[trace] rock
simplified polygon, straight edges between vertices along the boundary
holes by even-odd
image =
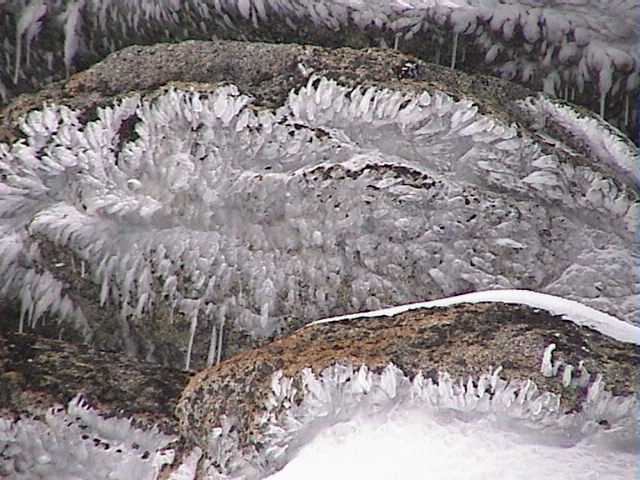
[[[173,411],[180,393],[190,378],[189,373],[138,360],[116,352],[100,351],[85,345],[44,338],[29,334],[22,334],[4,330],[0,335],[0,417],[14,418],[20,415],[43,416],[52,405],[65,405],[79,393],[96,409],[123,417],[134,416],[138,425],[148,427],[156,425],[165,433],[172,434],[176,432],[176,424]]]
[[[630,255],[638,193],[633,183],[615,167],[615,160],[603,161],[566,124],[538,118],[520,102],[532,93],[517,85],[487,77],[472,76],[420,62],[397,52],[221,42],[186,42],[182,44],[126,48],[92,68],[33,96],[22,96],[5,111],[5,139],[27,136],[38,148],[22,150],[17,140],[6,153],[7,163],[25,162],[37,167],[41,150],[48,149],[65,174],[46,177],[47,189],[73,216],[52,214],[34,231],[33,215],[51,203],[48,195],[22,199],[31,207],[16,211],[21,219],[8,221],[4,255],[28,255],[24,261],[7,261],[11,272],[5,302],[26,299],[21,308],[26,317],[30,299],[56,288],[62,298],[45,298],[37,311],[77,322],[65,335],[168,365],[194,367],[257,346],[274,334],[286,334],[317,318],[499,286],[536,289],[571,297],[630,320],[636,311]],[[168,128],[161,115],[140,119],[141,109],[162,103],[184,121],[180,131],[175,123],[144,149],[182,149],[191,144],[204,154],[223,148],[228,166],[218,183],[196,185],[220,158],[210,154],[201,174],[179,177],[192,151],[158,155],[158,161],[178,161],[157,179],[135,166],[141,127],[153,132]],[[198,128],[186,124],[187,103],[196,101],[247,102],[228,118],[237,124],[241,110],[261,124],[211,127],[211,119],[194,117]],[[76,109],[64,126],[84,139],[78,143],[54,130],[42,137],[48,119],[34,112],[20,135],[16,113],[30,111],[45,99]],[[223,255],[202,256],[208,267],[176,258],[183,253],[157,253],[206,235],[208,243],[184,251],[207,250],[215,241]],[[327,118],[316,118],[293,103],[316,101],[311,94],[353,103],[347,114],[332,111],[332,102],[322,106]],[[364,92],[391,105],[380,127],[358,112],[366,106]],[[122,176],[134,176],[115,189],[102,181],[102,155],[115,157],[106,161],[118,186]],[[105,198],[120,198],[126,208],[134,217],[103,212]],[[109,148],[101,150],[87,125],[103,125]],[[66,166],[70,158],[90,158],[90,176]],[[162,244],[167,225],[185,224],[186,233]],[[224,280],[227,290],[217,296],[203,291],[216,278]],[[86,221],[103,226],[67,236]],[[271,192],[263,211],[250,199]],[[131,244],[127,231],[151,233]],[[396,120],[392,109],[415,109]],[[246,145],[254,150],[237,154],[228,148]],[[184,214],[183,202],[187,209],[204,209],[193,218]],[[413,64],[417,73],[407,78],[402,69]],[[622,158],[627,144],[607,136],[607,142],[619,143]],[[51,119],[68,114],[52,106]],[[175,133],[186,136],[180,146],[173,145]],[[180,299],[167,298],[165,288],[179,293]],[[251,228],[229,227],[235,218]],[[104,120],[105,112],[119,112],[116,119]],[[190,280],[176,270],[185,263]],[[216,144],[219,131],[231,140]],[[300,202],[286,197],[287,189],[299,196]],[[7,175],[7,182],[31,181]],[[139,212],[160,212],[149,220]],[[123,299],[131,293],[130,304],[125,312]],[[31,225],[31,234],[13,225]],[[9,219],[17,203],[7,203]],[[130,251],[148,244],[149,252]],[[221,86],[222,81],[237,83],[238,87]],[[192,281],[195,294],[183,290]],[[71,245],[70,238],[81,239],[82,245]],[[314,249],[325,252],[320,263]],[[243,265],[234,265],[240,250]],[[164,183],[180,182],[167,189]]]
[[[638,345],[626,344],[542,311],[525,306],[485,303],[409,311],[389,318],[362,318],[309,325],[291,335],[254,350],[242,353],[195,375],[184,390],[177,409],[181,434],[215,459],[211,437],[212,432],[225,431],[233,451],[218,466],[223,472],[236,473],[249,465],[259,465],[260,476],[281,467],[282,457],[275,458],[271,453],[278,448],[295,450],[298,436],[281,433],[274,437],[274,426],[287,430],[286,414],[315,394],[303,380],[307,368],[317,376],[336,364],[352,366],[355,371],[364,364],[370,372],[381,373],[391,364],[412,380],[419,373],[437,382],[442,379],[438,373],[445,371],[463,383],[502,366],[499,376],[512,380],[533,380],[541,391],[550,391],[561,395],[561,412],[579,412],[585,401],[587,388],[563,387],[559,379],[545,377],[541,372],[541,362],[546,348],[552,343],[556,344],[555,359],[576,366],[582,362],[591,375],[591,382],[601,373],[613,395],[633,395],[637,393],[640,352]],[[290,397],[278,390],[290,380],[277,382],[279,378],[291,380]],[[287,445],[275,445],[280,436],[289,438]]]
[[[247,1],[185,2],[178,8],[173,4],[117,4],[110,2],[79,4],[71,2],[25,4],[21,2],[0,5],[0,39],[6,51],[0,62],[0,101],[5,101],[14,94],[36,89],[95,63],[110,53],[131,45],[213,38],[261,42],[312,44],[332,48],[343,47],[364,48],[378,46],[393,46],[427,61],[449,65],[475,73],[491,73],[587,105],[631,132],[637,127],[632,100],[638,89],[638,59],[630,45],[634,30],[634,15],[632,2],[621,2],[604,11],[590,1],[581,6],[557,4],[541,10],[501,4],[481,7],[464,2],[453,8],[446,4],[413,4],[386,2],[365,3],[358,2],[326,1],[319,5],[285,1],[277,3]]]

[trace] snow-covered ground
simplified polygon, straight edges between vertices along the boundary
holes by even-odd
[[[588,327],[621,341],[640,345],[640,327],[622,321],[612,316],[599,311],[578,302],[551,295],[525,290],[514,290],[506,289],[484,291],[449,297],[432,301],[416,303],[389,308],[335,317],[319,320],[310,325],[322,323],[365,317],[393,316],[411,310],[423,308],[443,307],[465,303],[494,302],[527,305],[531,307],[548,311],[555,315],[561,315],[564,319],[572,321],[578,325]]]
[[[432,414],[420,409],[401,409],[375,415],[363,414],[346,422],[337,424],[319,433],[284,469],[269,477],[270,480],[353,480],[357,479],[378,480],[479,480],[483,479],[522,480],[538,479],[555,480],[636,480],[640,472],[635,452],[613,451],[603,449],[601,445],[588,440],[573,446],[550,443],[519,433],[517,428],[503,428],[498,418],[488,416],[477,420],[466,420],[449,411]]]

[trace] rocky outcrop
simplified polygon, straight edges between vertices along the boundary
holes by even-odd
[[[100,351],[85,345],[44,338],[29,334],[20,334],[9,330],[0,332],[0,417],[14,418],[20,415],[34,415],[42,417],[51,406],[66,404],[79,394],[96,409],[123,417],[135,417],[137,425],[150,427],[157,424],[165,433],[175,433],[174,409],[179,395],[190,377],[189,373],[138,360],[116,352]]]
[[[310,3],[293,0],[266,2],[262,0],[193,0],[180,3],[154,2],[69,1],[57,2],[14,0],[0,5],[0,39],[6,51],[0,62],[0,102],[17,93],[35,89],[89,66],[112,52],[131,45],[213,38],[232,40],[298,43],[335,48],[393,47],[430,62],[443,64],[477,74],[488,72],[587,106],[630,132],[637,131],[637,121],[638,57],[633,47],[637,6],[630,0],[603,7],[599,2],[529,5],[516,2],[478,5],[474,2],[371,1],[367,2],[322,0]]]
[[[138,357],[171,365],[201,365],[258,345],[266,335],[289,333],[311,319],[499,286],[536,289],[575,298],[628,319],[636,309],[630,254],[638,195],[627,165],[631,160],[626,143],[602,129],[607,142],[622,146],[603,158],[550,113],[539,119],[535,102],[524,88],[494,79],[469,76],[383,50],[324,50],[316,47],[189,42],[182,45],[128,48],[66,82],[18,100],[5,111],[5,138],[16,138],[17,113],[33,108],[46,98],[57,103],[44,114],[33,112],[22,126],[29,149],[17,141],[5,153],[6,186],[13,195],[3,208],[7,219],[4,241],[5,298],[21,299],[22,321],[33,327],[44,314],[76,321],[71,333],[103,348],[123,350]],[[30,196],[19,193],[36,178],[45,184]],[[38,155],[47,150],[52,164],[39,164]],[[206,163],[190,164],[195,148]],[[195,262],[194,251],[206,252],[213,243],[218,246]],[[154,162],[168,162],[156,179]],[[53,205],[70,211],[43,215]],[[179,179],[189,167],[203,172]],[[254,202],[269,194],[264,211]],[[166,90],[161,83],[186,79]],[[14,170],[18,164],[31,165],[33,171]],[[239,87],[219,86],[224,79]],[[169,125],[164,111],[176,117]],[[86,166],[69,164],[87,158]],[[208,173],[223,168],[214,180]],[[185,138],[176,144],[174,134]]]
[[[120,450],[117,441],[107,445],[109,463],[132,477],[123,459],[136,457],[148,472],[172,460],[162,451],[169,443],[177,457],[162,473],[167,479],[183,460],[198,466],[201,476],[243,471],[259,477],[280,467],[315,428],[319,410],[304,401],[315,393],[348,392],[353,406],[375,387],[368,401],[394,400],[396,393],[429,397],[439,385],[455,404],[461,396],[490,410],[504,400],[522,399],[522,415],[553,420],[568,414],[577,426],[628,433],[628,395],[637,395],[639,349],[533,308],[499,304],[467,305],[409,312],[385,319],[358,319],[304,326],[319,318],[487,288],[533,288],[577,299],[629,321],[638,317],[637,284],[632,256],[640,204],[634,152],[623,135],[585,110],[557,100],[542,99],[523,86],[480,74],[458,72],[388,48],[349,49],[215,40],[124,48],[84,71],[12,100],[0,113],[0,175],[0,429],[0,475],[28,469],[42,460],[74,463],[65,454],[78,438],[70,436],[43,455],[32,439],[73,432],[91,448],[104,449],[101,432],[147,439],[148,452],[132,440]],[[63,70],[61,23],[46,23],[41,38],[58,49],[46,65],[46,49],[35,49],[22,71]],[[368,46],[370,33],[311,29],[309,18],[291,30],[320,44]],[[271,40],[277,27],[255,27],[256,6],[244,13],[234,6],[224,34],[236,39],[248,31]],[[117,417],[131,415],[139,428],[160,427],[146,436],[118,423]],[[78,393],[109,417],[103,422],[77,397]],[[91,62],[112,50],[112,44],[95,48]],[[607,106],[620,116],[623,93]],[[196,369],[222,362],[195,375],[168,366]],[[46,408],[71,401],[66,413]],[[141,39],[165,38],[152,28]],[[66,52],[67,70],[74,69],[73,53]],[[80,3],[69,2],[66,23]],[[4,19],[11,37],[17,24]],[[92,462],[85,462],[87,478],[92,478]],[[557,347],[549,364],[550,343]]]
[[[194,375],[83,346],[21,334],[4,333],[0,338],[0,432],[0,452],[3,442],[12,447],[0,455],[0,475],[27,474],[37,465],[42,478],[55,478],[70,467],[79,478],[95,478],[107,470],[128,477],[137,461],[142,478],[172,478],[179,471],[188,478],[211,479],[221,474],[243,473],[252,478],[263,478],[280,467],[319,432],[360,412],[390,407],[444,408],[481,415],[487,411],[514,421],[543,422],[550,433],[556,424],[564,424],[563,442],[580,440],[580,431],[615,436],[624,434],[633,423],[634,402],[628,398],[638,395],[640,352],[638,344],[624,343],[540,309],[499,303],[481,303],[413,310],[389,317],[357,318],[310,325],[258,349],[246,351]],[[79,393],[84,400],[71,400],[63,429],[56,430],[60,409],[49,410],[50,405],[64,404]],[[35,448],[36,440],[45,422],[57,440]],[[78,446],[84,442],[93,460],[87,463]],[[164,466],[159,477],[154,475],[150,460]],[[105,420],[99,420],[84,401],[97,410]],[[134,422],[116,423],[129,416]],[[422,397],[433,403],[421,404]]]
[[[300,440],[295,434],[287,437],[286,444],[278,443],[285,435],[280,431],[293,428],[286,415],[303,405],[306,396],[322,401],[322,396],[308,380],[309,370],[319,379],[342,375],[347,383],[357,381],[358,371],[363,364],[369,372],[380,374],[392,364],[411,380],[419,374],[437,383],[442,380],[441,371],[461,380],[462,389],[471,377],[475,385],[482,374],[491,373],[500,366],[497,376],[512,381],[532,379],[542,392],[554,392],[561,396],[560,409],[562,413],[580,412],[585,405],[588,386],[601,374],[614,395],[630,396],[637,393],[640,352],[638,345],[622,343],[544,311],[524,306],[487,303],[410,311],[390,318],[360,318],[310,325],[291,335],[254,350],[243,353],[195,375],[184,390],[177,409],[182,435],[210,454],[209,460],[216,462],[215,451],[231,449],[216,460],[223,471],[248,469],[247,465],[258,465],[259,477],[282,466],[283,451],[295,452]],[[556,345],[555,359],[565,365],[581,365],[592,374],[587,382],[561,384],[559,370],[556,378],[542,375],[541,364],[545,351],[551,343]],[[331,408],[340,409],[340,394],[322,415],[333,415]],[[312,424],[313,420],[298,413],[298,422]],[[330,370],[335,365],[348,366],[341,373]],[[224,436],[212,443],[212,431]]]

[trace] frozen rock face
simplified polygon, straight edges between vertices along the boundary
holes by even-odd
[[[586,105],[631,132],[637,127],[635,98],[640,84],[637,28],[638,4],[632,0],[603,3],[597,0],[558,2],[535,0],[504,1],[448,0],[370,0],[366,2],[346,0],[225,0],[153,1],[67,0],[58,2],[13,0],[0,6],[0,37],[5,53],[0,60],[0,100],[6,100],[15,92],[36,88],[53,79],[57,79],[102,58],[108,53],[129,45],[194,38],[208,39],[217,38],[359,47],[386,46],[398,48],[434,62],[471,71],[490,71],[499,76]]]
[[[172,90],[148,98],[132,96],[97,112],[97,120],[82,125],[78,112],[54,106],[27,115],[22,126],[26,140],[0,145],[0,275],[0,295],[21,299],[20,329],[47,316],[74,322],[88,340],[96,328],[95,304],[119,316],[122,342],[133,353],[139,353],[127,338],[137,325],[152,320],[161,325],[187,321],[191,328],[183,343],[188,369],[196,336],[210,338],[209,346],[197,362],[210,364],[222,357],[225,329],[230,326],[260,337],[282,332],[321,317],[490,288],[528,288],[575,299],[631,322],[638,311],[632,247],[637,218],[637,193],[623,173],[608,173],[607,165],[578,165],[566,153],[548,154],[534,138],[479,112],[469,100],[457,101],[439,92],[408,93],[373,87],[348,89],[329,79],[312,77],[305,88],[291,92],[284,106],[274,111],[252,108],[251,99],[228,85],[209,94]],[[91,288],[80,293],[81,286],[66,276],[71,263]]]
[[[621,342],[556,317],[543,310],[522,306],[485,303],[407,312],[384,318],[356,318],[306,326],[292,335],[227,360],[192,377],[176,408],[182,434],[205,451],[202,471],[209,467],[209,478],[218,478],[215,474],[264,478],[296,458],[299,451],[332,428],[360,430],[371,416],[393,417],[392,412],[405,411],[414,421],[427,411],[441,420],[455,418],[468,427],[463,435],[466,439],[480,422],[479,430],[493,430],[519,444],[554,450],[539,460],[544,466],[570,464],[562,478],[592,469],[567,459],[572,456],[594,459],[594,464],[619,465],[618,478],[625,478],[635,470],[637,449],[637,383],[635,372],[640,352],[637,345]],[[369,449],[362,446],[356,464],[373,461]],[[585,445],[598,445],[597,450],[584,456],[577,452]],[[489,447],[493,465],[504,449]],[[468,448],[468,455],[476,455],[485,445]],[[430,441],[424,433],[407,442]],[[504,478],[518,478],[509,467],[503,473]],[[456,427],[445,421],[444,436]],[[531,469],[538,463],[524,460]],[[459,440],[449,443],[448,453]],[[450,478],[444,471],[439,478]]]
[[[304,452],[316,449],[316,439],[329,436],[336,430],[356,431],[375,439],[371,420],[382,419],[394,430],[403,423],[398,412],[412,424],[429,419],[436,425],[406,441],[403,446],[436,442],[445,450],[437,453],[458,462],[452,452],[464,451],[476,473],[480,462],[493,471],[502,470],[504,478],[520,478],[523,469],[559,470],[564,478],[584,478],[586,472],[598,471],[599,478],[631,478],[637,466],[637,366],[640,359],[638,327],[621,342],[619,331],[611,337],[574,323],[581,317],[580,309],[564,304],[572,322],[545,310],[566,301],[556,298],[541,308],[492,302],[420,308],[402,312],[368,312],[379,317],[359,317],[312,324],[260,348],[247,351],[195,375],[81,345],[0,330],[0,403],[0,477],[15,479],[199,480],[229,478],[265,478],[282,466],[284,478],[300,478],[287,472],[306,460]],[[379,450],[360,443],[356,460],[347,462],[355,473],[337,472],[336,478],[356,478],[358,469],[371,464]],[[337,463],[343,457],[324,447],[325,464]],[[530,292],[518,292],[531,304]],[[447,478],[450,467],[443,469],[441,478]],[[593,323],[601,314],[591,311]]]

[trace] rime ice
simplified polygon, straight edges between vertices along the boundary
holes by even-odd
[[[489,116],[481,115],[469,100],[456,101],[441,92],[405,93],[371,87],[350,90],[324,78],[312,77],[305,88],[291,92],[285,104],[276,111],[254,111],[250,99],[228,85],[209,95],[171,90],[152,101],[133,96],[98,112],[98,119],[81,128],[75,111],[55,106],[28,115],[21,125],[28,139],[0,147],[0,229],[1,275],[0,295],[22,299],[21,324],[35,325],[44,313],[72,319],[90,337],[91,327],[80,308],[72,302],[51,267],[44,264],[35,235],[43,236],[78,256],[83,271],[99,288],[99,303],[116,305],[123,319],[143,318],[161,307],[192,322],[186,365],[199,321],[212,322],[209,361],[220,356],[214,350],[228,318],[253,335],[268,336],[278,331],[286,319],[313,319],[476,290],[499,288],[529,288],[576,299],[630,322],[637,308],[631,251],[637,205],[631,192],[599,169],[575,165],[564,156],[545,153],[533,139]],[[120,138],[119,127],[135,113],[138,118],[134,139]]]

